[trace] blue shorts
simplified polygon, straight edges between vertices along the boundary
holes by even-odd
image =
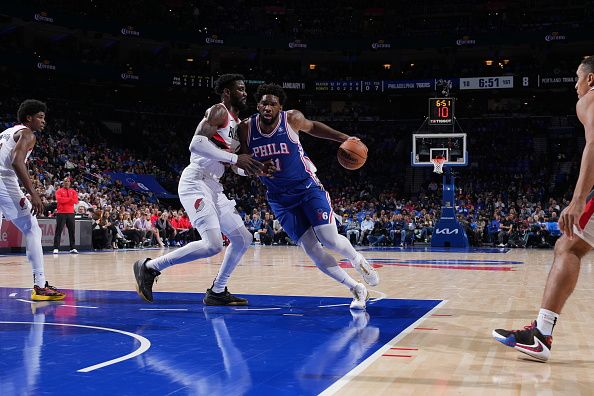
[[[269,204],[276,218],[278,219],[284,230],[293,241],[297,243],[301,237],[309,228],[324,224],[332,224],[334,215],[331,205],[330,198],[328,192],[318,187],[314,187],[298,193],[268,193],[267,196]]]

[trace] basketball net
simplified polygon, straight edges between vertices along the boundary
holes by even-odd
[[[443,173],[443,166],[445,162],[446,159],[443,157],[438,157],[431,159],[432,164],[433,162],[434,168],[434,173],[441,174]]]

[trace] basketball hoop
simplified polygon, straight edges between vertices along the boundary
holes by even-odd
[[[446,160],[444,157],[438,156],[430,160],[434,166],[434,173],[441,174],[443,173],[443,167]]]

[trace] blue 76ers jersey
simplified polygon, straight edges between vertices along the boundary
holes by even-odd
[[[250,117],[248,132],[248,146],[255,159],[263,162],[269,160],[273,161],[277,169],[272,177],[259,177],[266,186],[269,193],[296,193],[314,187],[322,188],[321,184],[315,174],[316,169],[310,159],[306,156],[300,143],[298,133],[292,130],[287,121],[287,115],[285,111],[280,111],[278,124],[270,134],[263,133],[259,127],[259,115],[255,114]]]

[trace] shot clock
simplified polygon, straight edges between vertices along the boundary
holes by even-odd
[[[445,98],[429,98],[429,106],[428,125],[453,125],[454,115],[454,107],[455,99],[450,97]]]

